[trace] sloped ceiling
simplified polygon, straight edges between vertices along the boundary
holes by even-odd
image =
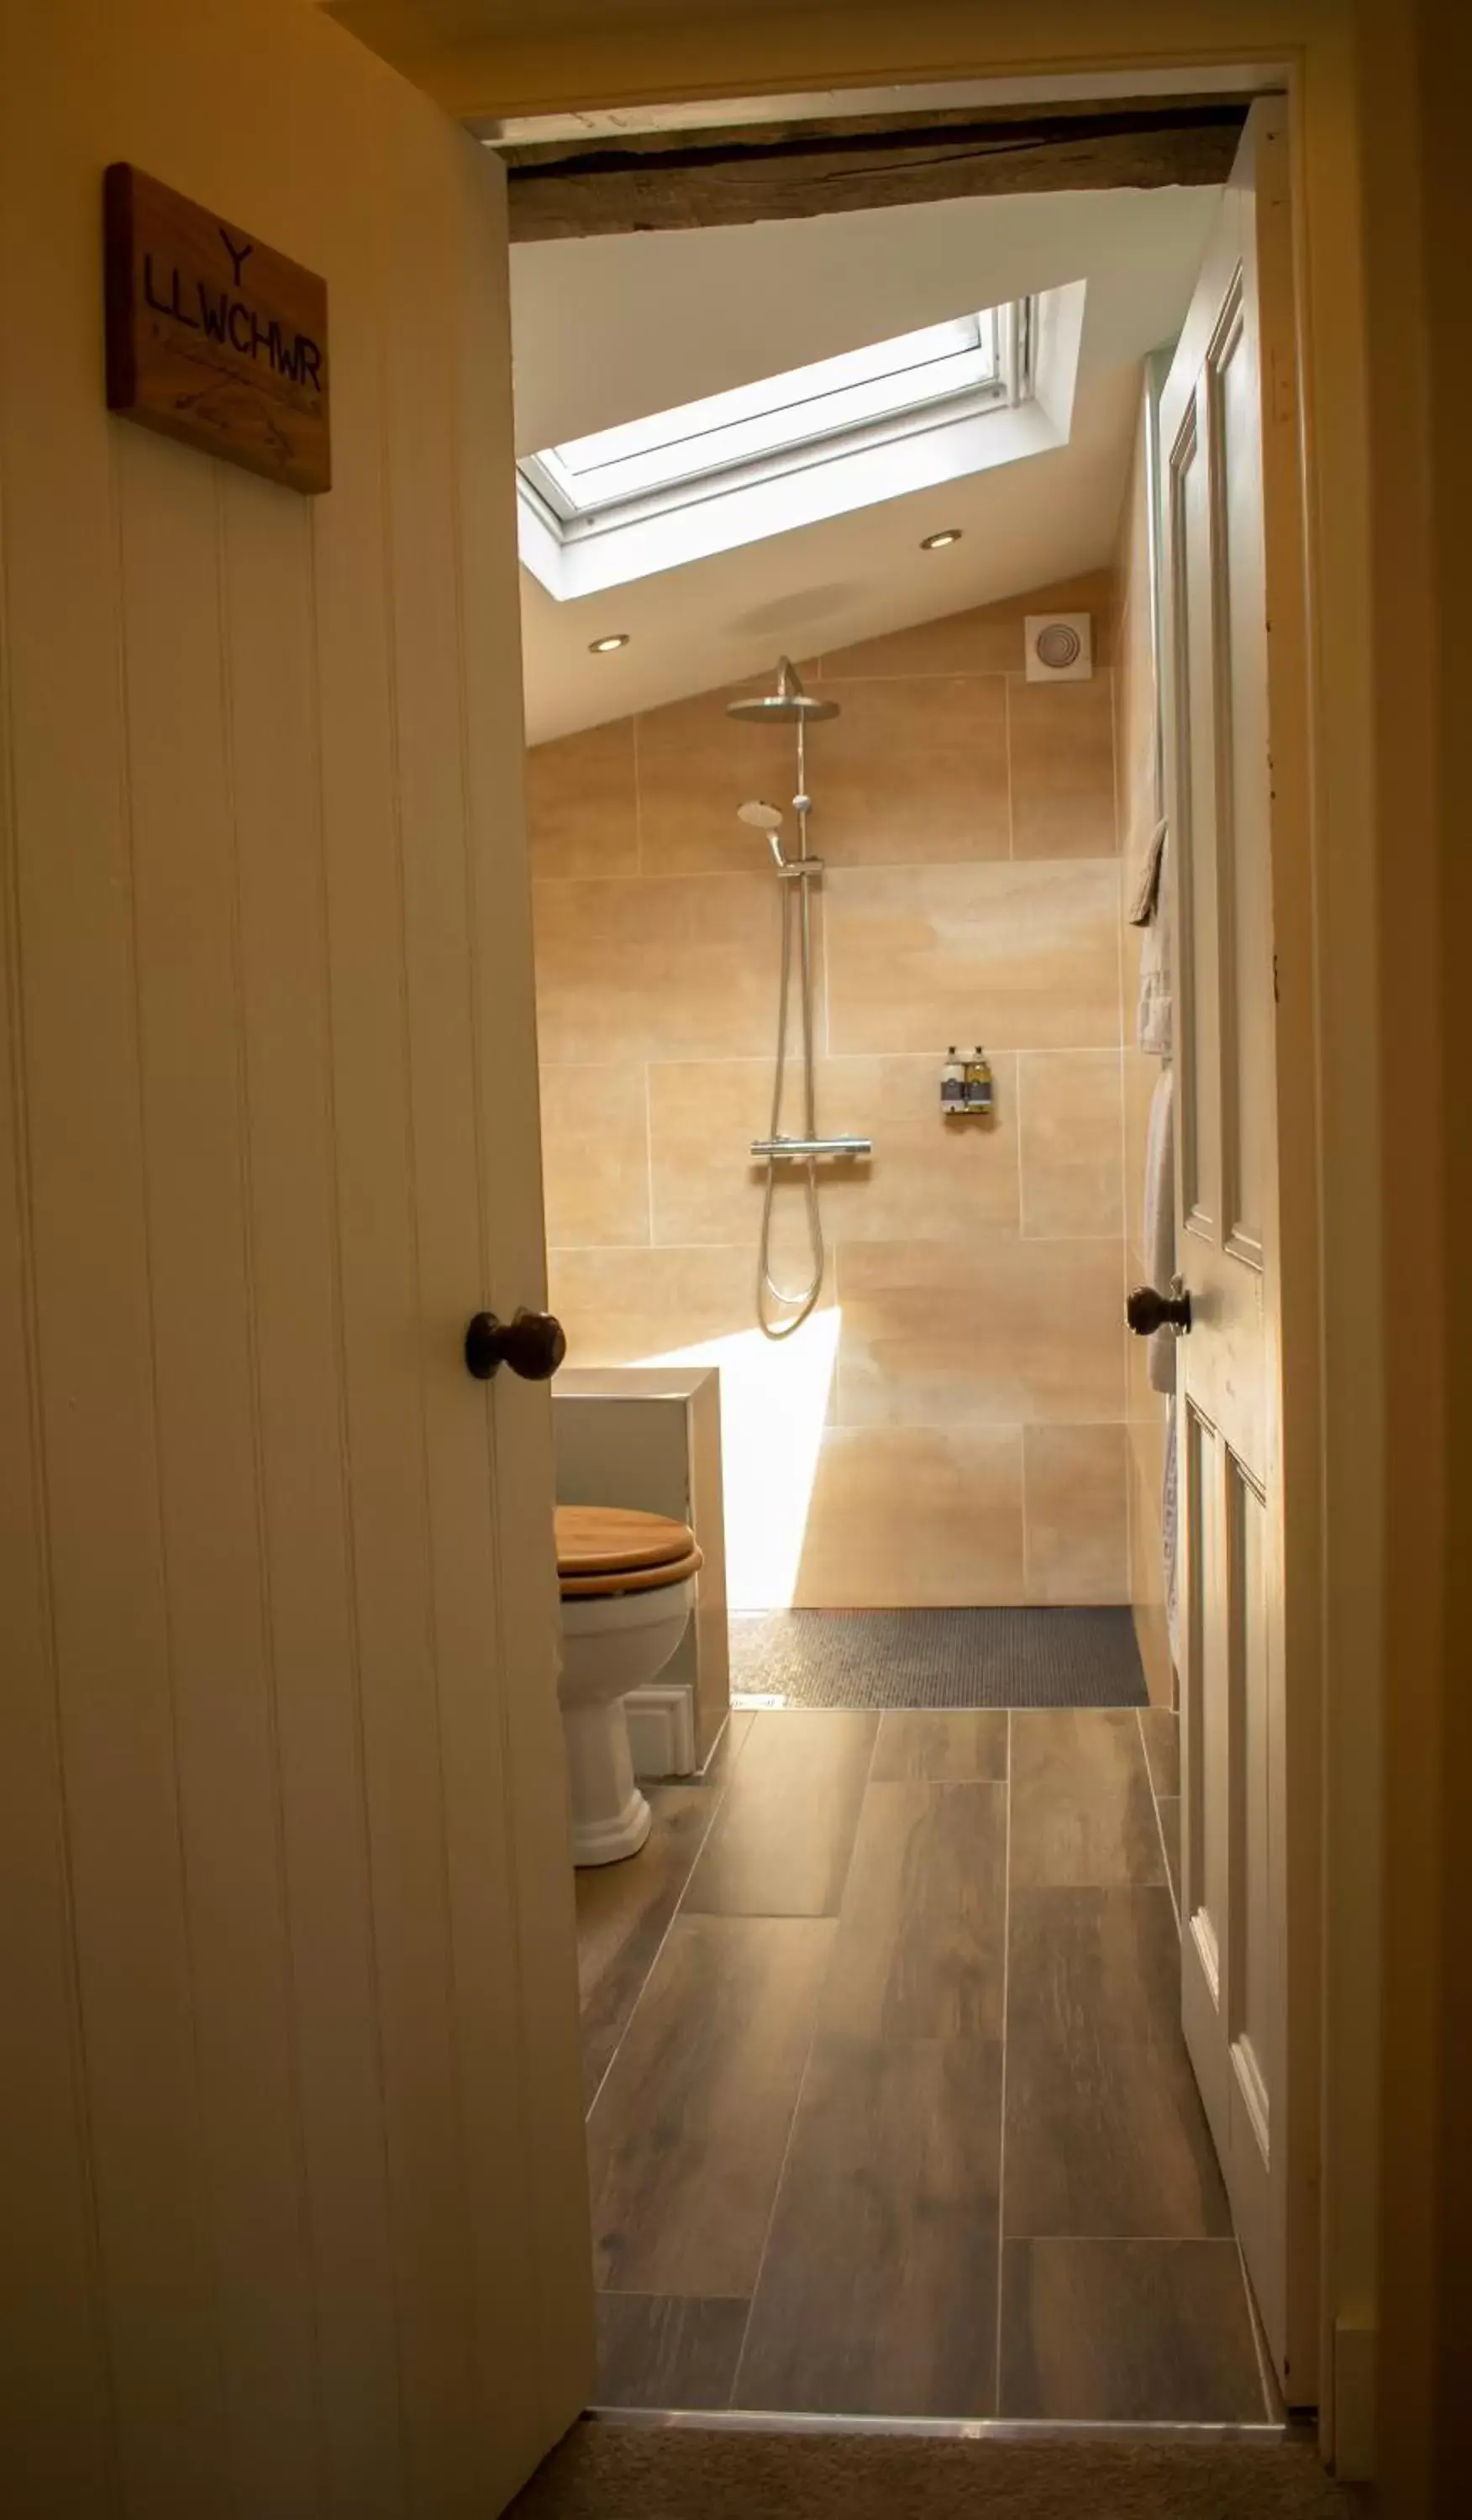
[[[1206,189],[991,198],[751,226],[527,245],[512,250],[517,442],[524,452],[995,302],[1082,278],[1089,287],[1072,436],[1066,448],[572,603],[559,604],[522,573],[528,734],[533,742],[767,668],[782,649],[808,654],[1072,575],[1109,560],[1126,479],[1141,360],[1179,329],[1219,195]],[[920,537],[942,525],[961,525],[964,541],[943,554],[922,554]],[[590,656],[587,642],[609,631],[630,632],[630,647],[608,658]]]

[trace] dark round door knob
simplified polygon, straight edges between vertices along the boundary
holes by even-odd
[[[566,1358],[567,1340],[561,1324],[549,1313],[519,1309],[509,1324],[501,1322],[492,1312],[478,1313],[469,1324],[463,1348],[468,1372],[478,1379],[489,1380],[504,1363],[519,1376],[529,1380],[549,1380]]]
[[[1149,1336],[1164,1328],[1173,1328],[1183,1333],[1190,1331],[1192,1316],[1190,1295],[1177,1282],[1171,1295],[1162,1295],[1155,1287],[1145,1286],[1131,1290],[1127,1299],[1127,1321],[1131,1331],[1140,1336]]]

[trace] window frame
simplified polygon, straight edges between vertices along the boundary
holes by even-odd
[[[1038,302],[1033,295],[976,311],[970,321],[993,320],[996,344],[996,372],[984,382],[943,388],[877,416],[816,428],[756,454],[691,469],[645,489],[584,503],[577,499],[575,480],[554,447],[519,459],[519,485],[547,529],[565,546],[787,476],[851,454],[879,449],[990,411],[1012,409],[1033,395]],[[672,408],[668,416],[720,404],[722,395]],[[828,362],[817,362],[809,369],[787,371],[770,382],[819,372]],[[592,445],[608,430],[569,444]],[[920,328],[932,335],[943,326]],[[938,364],[916,359],[915,366]]]

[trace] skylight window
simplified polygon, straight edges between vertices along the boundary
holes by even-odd
[[[565,537],[754,480],[769,479],[833,453],[885,443],[915,428],[1019,399],[1028,387],[1030,310],[1026,303],[970,314],[543,450],[521,463],[523,478],[544,502]]]
[[[522,562],[556,602],[574,601],[912,494],[929,492],[1069,442],[1086,286],[1073,281],[1021,300],[962,316],[525,456],[518,467],[518,527]]]

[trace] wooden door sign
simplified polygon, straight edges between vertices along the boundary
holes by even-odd
[[[106,171],[104,201],[107,401],[115,412],[302,492],[319,493],[331,487],[326,282],[277,250],[127,163],[115,163]]]

